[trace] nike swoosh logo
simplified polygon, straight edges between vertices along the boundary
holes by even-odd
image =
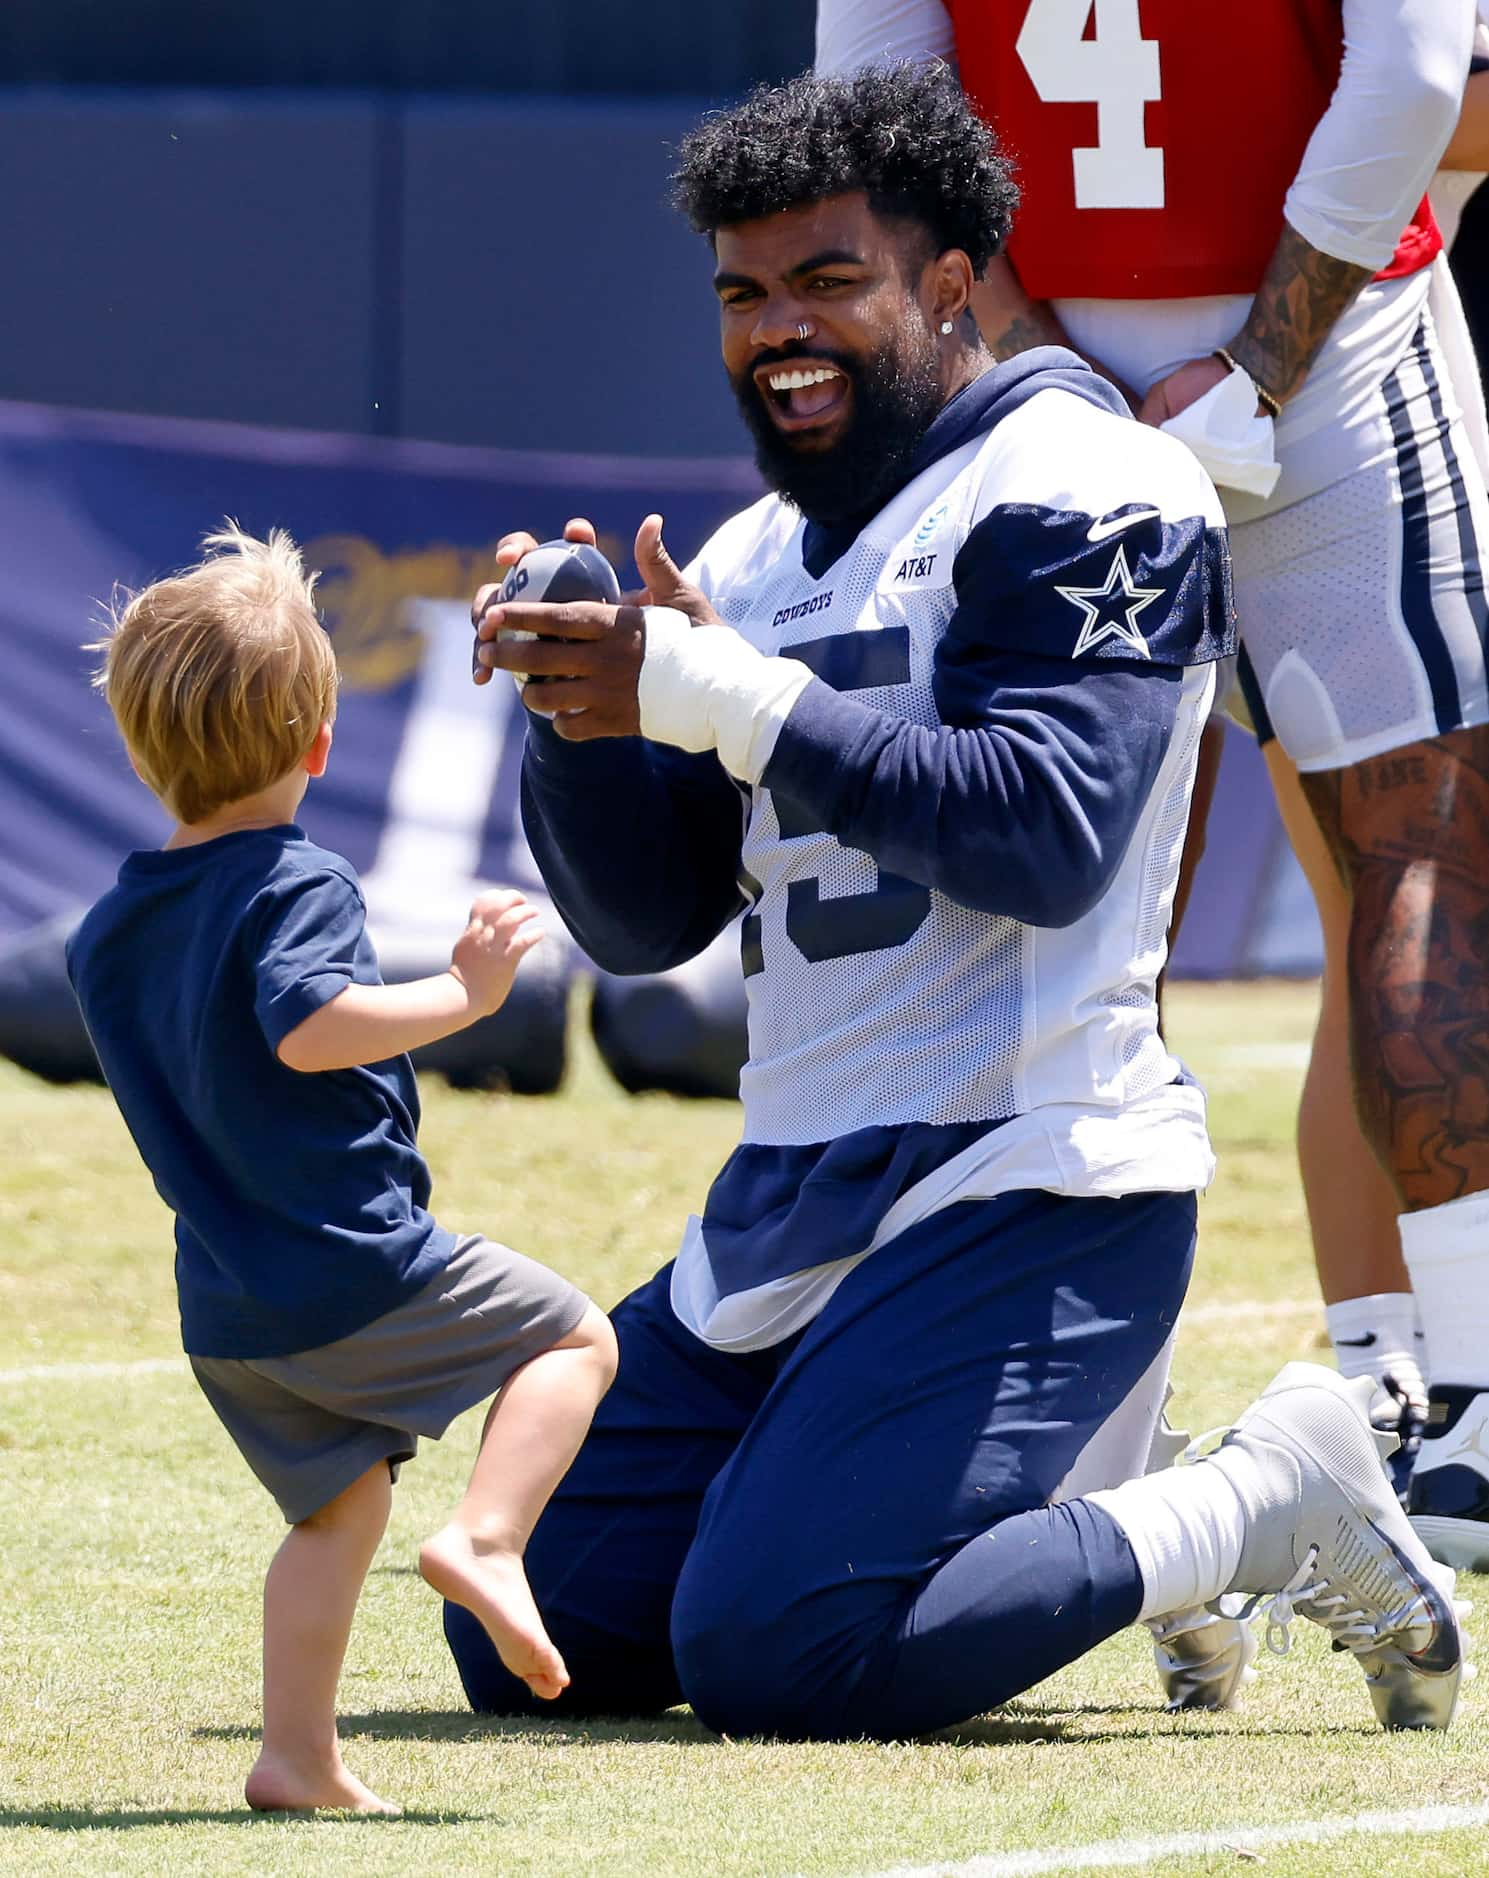
[[[1394,1555],[1400,1567],[1416,1587],[1427,1610],[1432,1626],[1428,1641],[1419,1651],[1406,1655],[1409,1662],[1428,1673],[1445,1674],[1458,1668],[1462,1658],[1462,1645],[1455,1611],[1434,1580],[1412,1562],[1374,1520],[1368,1524]]]
[[[1347,1339],[1335,1337],[1334,1341],[1337,1347],[1362,1348],[1369,1348],[1374,1346],[1378,1340],[1377,1334],[1372,1332],[1358,1338]]]
[[[1098,543],[1141,522],[1151,519],[1159,519],[1160,511],[1151,508],[1092,523],[1087,538],[1090,543]]]

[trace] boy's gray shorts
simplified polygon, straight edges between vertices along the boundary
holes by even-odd
[[[437,1440],[457,1415],[489,1398],[518,1367],[548,1349],[576,1327],[589,1300],[558,1274],[504,1246],[476,1234],[460,1239],[446,1268],[409,1301],[340,1340],[289,1356],[246,1359],[190,1356],[191,1366],[212,1407],[249,1465],[294,1525],[329,1503],[379,1461],[386,1461],[396,1479],[399,1464],[415,1455],[419,1436]]]

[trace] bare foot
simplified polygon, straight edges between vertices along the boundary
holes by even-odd
[[[542,1700],[553,1700],[568,1686],[570,1679],[562,1658],[547,1635],[530,1590],[520,1558],[509,1550],[484,1548],[463,1528],[453,1522],[424,1543],[418,1559],[422,1576],[442,1596],[473,1612],[490,1636],[504,1665]]]
[[[318,1761],[313,1765],[299,1765],[283,1757],[262,1752],[245,1782],[245,1797],[250,1808],[261,1811],[334,1809],[401,1818],[401,1809],[376,1794],[341,1765],[339,1756],[333,1764]]]

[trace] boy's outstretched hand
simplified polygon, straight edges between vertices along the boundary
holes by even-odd
[[[291,1030],[277,1045],[277,1056],[288,1068],[307,1074],[373,1064],[439,1040],[496,1011],[508,995],[520,961],[543,937],[538,911],[516,890],[487,890],[472,905],[469,923],[453,949],[451,967],[432,976],[391,985],[350,983]]]
[[[491,889],[478,894],[470,910],[469,923],[453,949],[451,971],[464,985],[472,1002],[486,1015],[498,1009],[508,995],[521,959],[544,938],[537,909],[514,889]]]

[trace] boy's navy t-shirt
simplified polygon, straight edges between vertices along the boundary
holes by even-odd
[[[407,1055],[365,1067],[305,1075],[280,1063],[275,1048],[293,1028],[351,983],[381,983],[357,877],[348,863],[289,826],[234,833],[191,847],[133,853],[68,943],[69,971],[106,1078],[163,1199],[176,1214],[176,1269],[185,1350],[193,1355],[242,1358],[287,1355],[335,1340],[383,1315],[435,1278],[456,1242],[428,1213],[431,1179],[416,1144],[418,1087]]]

